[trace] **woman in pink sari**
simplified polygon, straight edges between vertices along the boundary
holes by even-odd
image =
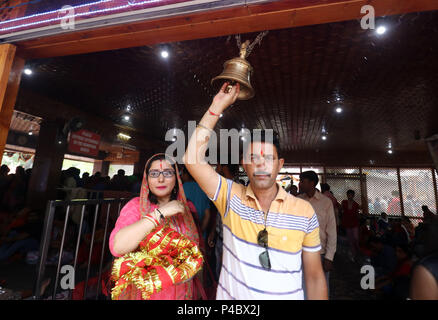
[[[177,164],[165,154],[157,154],[150,158],[146,164],[139,198],[134,198],[124,206],[110,236],[109,246],[112,254],[116,257],[129,257],[131,253],[138,252],[140,247],[145,248],[145,242],[154,240],[157,244],[164,242],[164,235],[171,237],[156,230],[163,230],[165,225],[175,231],[170,243],[175,243],[177,247],[183,243],[177,239],[180,234],[188,241],[192,243],[191,247],[198,253],[199,235],[191,213],[197,211],[192,203],[186,200],[178,170]],[[154,293],[147,298],[153,300],[187,300],[197,298],[194,288],[194,277],[180,281],[175,284],[155,290],[158,286],[164,283],[160,277],[163,273],[163,268],[158,267],[154,272],[154,276],[147,279],[154,279],[152,287]],[[126,281],[117,295],[118,300],[137,300],[144,299],[142,292],[135,284],[139,280],[126,286]],[[122,273],[122,269],[129,269],[133,265],[125,262],[118,265],[116,273]],[[197,269],[202,262],[202,255],[197,254]],[[145,274],[151,270],[146,262],[145,270],[139,270]],[[166,278],[174,280],[174,274],[170,275]],[[169,249],[169,245],[163,249]],[[138,268],[139,263],[135,264]]]

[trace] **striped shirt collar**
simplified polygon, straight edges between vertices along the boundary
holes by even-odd
[[[278,200],[285,201],[287,196],[287,194],[286,192],[281,185],[277,183],[278,189],[278,191],[274,201]],[[255,201],[256,197],[251,187],[251,184],[249,184],[246,188],[245,196],[248,198],[249,197],[253,198]]]

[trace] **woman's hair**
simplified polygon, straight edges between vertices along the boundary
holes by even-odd
[[[168,161],[171,165],[175,172],[175,176],[177,173],[175,163],[172,159],[167,156],[163,154],[158,155],[151,158],[146,168],[146,179],[150,178],[149,177],[149,171],[151,166],[154,161],[159,160],[164,160]],[[175,177],[175,185],[171,193],[170,201],[175,200],[177,200],[177,198],[179,190],[179,185],[176,176]],[[156,196],[150,190],[148,197],[148,199],[151,203],[156,204],[158,203],[158,200]]]

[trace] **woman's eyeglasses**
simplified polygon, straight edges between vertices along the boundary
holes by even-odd
[[[152,178],[158,178],[162,173],[164,178],[170,178],[174,176],[175,175],[175,171],[171,170],[157,171],[159,170],[151,170],[148,175]]]
[[[271,264],[268,251],[268,233],[265,227],[264,229],[259,232],[257,238],[258,245],[259,245],[265,248],[266,250],[259,255],[259,259],[260,263],[265,270],[270,270],[271,268]]]

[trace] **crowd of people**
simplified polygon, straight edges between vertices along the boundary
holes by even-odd
[[[316,173],[308,170],[300,175],[299,186],[291,184],[285,191],[293,196],[301,198],[311,203],[317,213],[320,231],[322,263],[328,285],[337,246],[337,237],[345,237],[349,244],[349,258],[359,264],[370,263],[376,270],[375,289],[383,299],[406,299],[415,294],[420,297],[425,297],[418,284],[421,278],[437,271],[432,258],[438,253],[438,232],[436,215],[426,206],[422,206],[424,219],[415,228],[408,217],[393,217],[384,211],[377,215],[363,215],[361,205],[355,201],[355,191],[347,190],[345,200],[338,201],[327,183],[321,183],[321,191],[316,188],[319,181]],[[0,248],[0,261],[10,262],[27,257],[29,263],[36,263],[42,228],[42,220],[38,212],[24,205],[24,201],[11,201],[11,195],[18,195],[17,199],[24,198],[27,183],[26,172],[18,168],[16,175],[8,175],[8,168],[2,165],[0,185],[3,193]],[[223,247],[223,232],[222,219],[216,207],[183,165],[181,172],[181,181],[185,195],[192,208],[190,212],[199,235],[199,239],[205,258],[205,266],[200,279],[207,298],[214,298],[222,267]],[[110,190],[130,191],[139,194],[141,186],[141,177],[134,176],[126,177],[122,169],[111,179],[101,176],[99,172],[92,176],[84,173],[81,179],[79,169],[71,168],[62,172],[61,188],[80,188],[99,191]],[[238,184],[245,186],[245,182],[239,174],[239,165],[219,165],[215,166],[217,173]],[[84,239],[88,239],[82,243],[78,256],[80,265],[85,265],[88,259],[89,232],[84,232]],[[99,248],[103,239],[98,239],[94,242],[92,264],[98,264],[101,252]],[[51,249],[52,254],[49,263],[58,261],[56,236]],[[54,223],[59,238],[63,222],[61,218]],[[391,209],[396,205],[395,201],[388,201],[386,208]],[[71,260],[74,247],[65,249]],[[104,225],[97,227],[97,235],[103,232]],[[74,240],[75,232],[66,236]],[[5,212],[15,212],[6,217]],[[22,195],[14,188],[21,188]],[[12,192],[7,188],[12,186]]]
[[[62,188],[82,188],[89,191],[103,191],[107,190],[116,191],[128,191],[137,194],[140,192],[141,176],[137,174],[126,176],[124,169],[119,169],[116,175],[111,178],[108,176],[103,176],[100,171],[90,176],[89,172],[84,172],[80,177],[80,169],[73,167],[70,168],[62,171],[62,174],[59,187]]]
[[[26,259],[27,262],[36,263],[41,237],[43,221],[43,212],[37,210],[26,204],[26,197],[32,169],[24,170],[22,166],[17,167],[14,174],[9,174],[10,170],[7,165],[1,165],[0,170],[0,263],[10,262]],[[72,167],[62,171],[58,187],[58,200],[69,200],[77,198],[85,199],[103,197],[102,191],[124,191],[139,194],[141,177],[135,175],[127,176],[121,168],[113,178],[103,177],[99,171],[91,176],[86,171],[81,178],[79,168]],[[63,224],[63,218],[61,214],[54,222],[54,237],[61,235]],[[90,231],[89,225],[84,221],[83,228],[85,233]],[[52,255],[52,260],[56,260],[56,251]],[[57,244],[56,239],[52,242]]]

